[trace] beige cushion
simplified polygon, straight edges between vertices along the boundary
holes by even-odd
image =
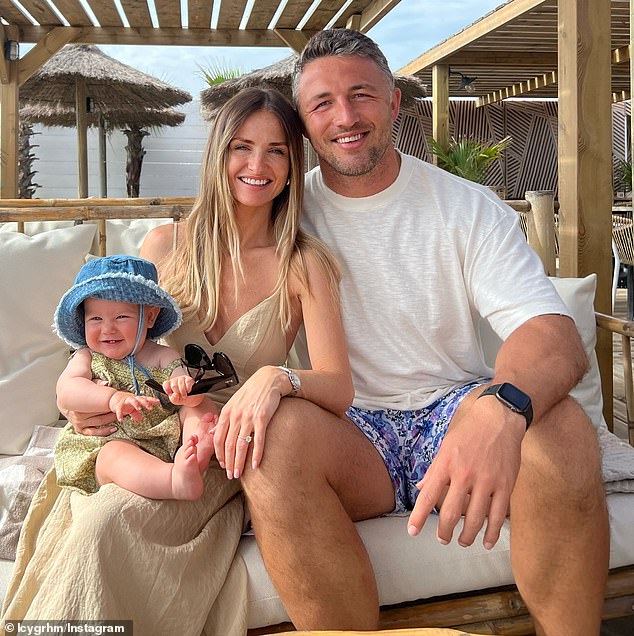
[[[45,425],[58,419],[55,394],[56,380],[67,363],[68,347],[52,332],[53,313],[62,294],[70,287],[90,248],[95,232],[95,225],[82,225],[43,232],[32,237],[14,232],[0,233],[0,369],[0,419],[3,433],[0,439],[0,454],[20,454],[25,450],[35,425]]]

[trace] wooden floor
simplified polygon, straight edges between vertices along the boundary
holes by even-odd
[[[613,354],[614,358],[613,365],[614,417],[614,433],[623,439],[627,439],[627,431],[625,397],[621,343],[620,337],[615,335],[613,338]],[[626,306],[627,300],[626,289],[617,289],[617,296],[614,314],[617,317],[626,319]]]

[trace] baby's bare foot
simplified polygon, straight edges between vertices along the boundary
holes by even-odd
[[[203,491],[203,483],[198,463],[197,451],[198,437],[195,435],[191,435],[176,452],[172,472],[172,494],[174,499],[185,500],[195,500],[199,499]]]
[[[198,438],[197,451],[198,464],[201,474],[205,471],[210,461],[214,454],[213,432],[209,432],[214,429],[218,421],[218,416],[215,414],[206,414],[201,419],[197,427],[196,434]]]

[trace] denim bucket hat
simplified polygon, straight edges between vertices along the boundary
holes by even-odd
[[[54,330],[67,344],[76,349],[86,346],[83,308],[82,303],[88,296],[107,300],[159,307],[160,311],[153,327],[148,330],[147,338],[157,339],[174,331],[182,322],[181,310],[171,296],[158,285],[158,276],[154,264],[144,259],[125,255],[115,255],[93,259],[86,263],[80,270],[75,279],[74,285],[62,297],[54,315]]]

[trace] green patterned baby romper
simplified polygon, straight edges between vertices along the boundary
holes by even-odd
[[[180,421],[175,407],[162,395],[165,404],[157,404],[150,410],[143,410],[143,420],[137,423],[128,415],[118,425],[118,431],[106,437],[90,436],[77,434],[69,422],[61,432],[55,449],[55,468],[59,485],[88,494],[96,493],[99,487],[95,474],[96,457],[101,447],[109,441],[117,439],[132,441],[142,449],[166,462],[172,462],[176,451],[180,444],[181,432]],[[134,393],[131,371],[126,361],[111,359],[93,351],[91,368],[94,378],[104,381],[113,388]],[[170,378],[172,372],[181,362],[177,359],[167,368],[147,368],[152,378],[161,383]],[[137,368],[135,370],[141,394],[157,398],[157,393],[145,385],[146,376]]]

